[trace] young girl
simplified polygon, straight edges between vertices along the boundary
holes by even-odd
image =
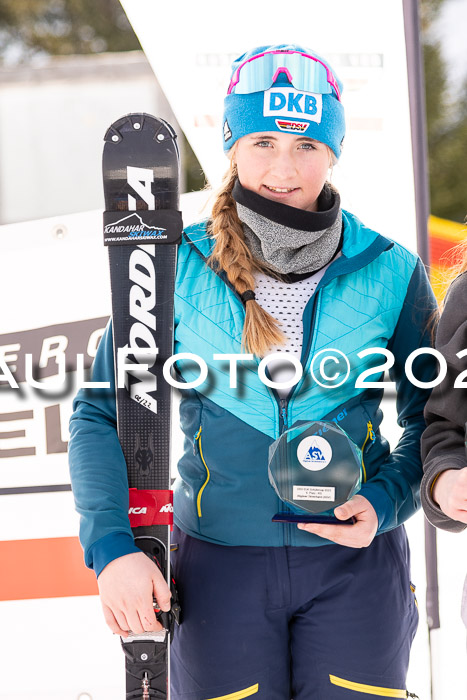
[[[423,508],[428,519],[434,526],[453,532],[460,532],[467,527],[467,462],[466,451],[467,393],[465,387],[455,386],[465,369],[465,356],[464,352],[467,348],[467,320],[465,308],[465,301],[467,297],[467,259],[462,266],[461,272],[452,284],[445,299],[443,312],[437,329],[436,346],[447,362],[447,373],[444,379],[434,390],[426,406],[425,413],[427,427],[422,437],[422,454],[424,461],[424,475],[422,480],[421,497]],[[467,628],[467,578],[465,579],[462,607],[462,618]]]
[[[400,245],[365,227],[355,216],[341,209],[339,193],[327,183],[328,172],[341,155],[345,129],[341,84],[329,64],[308,49],[294,45],[256,47],[235,61],[225,104],[223,135],[230,166],[214,205],[211,219],[187,228],[179,250],[175,302],[175,352],[192,352],[204,358],[214,379],[194,390],[181,391],[180,420],[186,439],[174,491],[174,570],[184,615],[172,646],[172,699],[199,700],[256,697],[268,700],[332,700],[361,697],[407,697],[405,682],[410,648],[417,624],[417,612],[410,581],[408,544],[402,523],[418,509],[422,470],[419,449],[427,391],[411,385],[404,372],[405,361],[412,351],[429,344],[428,320],[436,306],[420,259]],[[115,396],[81,391],[77,398],[71,423],[70,464],[86,562],[97,574],[106,621],[116,634],[157,629],[152,608],[153,593],[163,609],[169,608],[169,592],[155,565],[134,546],[128,519],[126,469],[115,430]],[[356,518],[354,525],[271,523],[271,517],[283,507],[268,480],[268,448],[282,432],[300,420],[336,421],[363,450],[365,473],[360,492],[334,511],[338,519]],[[390,375],[397,388],[398,422],[405,430],[394,452],[380,433],[382,388],[355,384],[363,370],[382,365],[375,348],[385,348],[395,356]],[[287,391],[274,392],[258,378],[258,360],[274,351],[295,355],[303,366],[303,378]],[[333,386],[312,379],[310,369],[319,351],[331,348],[348,358],[348,378],[340,365],[332,364]],[[93,369],[93,379],[113,381],[112,331],[109,325],[100,345]],[[229,363],[214,362],[213,353],[239,353],[243,350],[255,356],[240,372],[239,389],[230,389]],[[272,379],[282,382],[288,373],[276,358],[267,365]],[[417,379],[431,380],[432,364],[422,357],[416,366]],[[177,363],[182,380],[194,379],[188,365]]]

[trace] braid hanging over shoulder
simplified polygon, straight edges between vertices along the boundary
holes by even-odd
[[[224,177],[213,206],[209,232],[216,239],[215,247],[208,261],[211,267],[217,266],[225,272],[229,281],[240,295],[247,291],[255,289],[254,272],[272,272],[254,258],[246,243],[241,222],[238,216],[235,202],[232,196],[232,190],[237,177],[237,167],[231,158],[229,169]],[[245,318],[242,341],[242,349],[259,357],[263,357],[276,345],[285,344],[285,336],[280,330],[280,323],[264,310],[254,299],[250,298],[245,304]]]

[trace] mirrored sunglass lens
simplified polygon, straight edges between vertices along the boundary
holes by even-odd
[[[320,63],[311,59],[301,56],[293,55],[289,57],[294,60],[293,61],[298,83],[297,89],[301,90],[305,90],[309,92],[314,92],[322,94],[331,93],[332,87],[328,81],[326,68]],[[292,70],[289,69],[292,74]]]
[[[247,94],[268,89],[263,86],[270,86],[274,72],[274,55],[267,54],[259,58],[248,62],[241,67],[239,77],[239,81],[234,91],[239,94]]]
[[[241,67],[239,75],[239,81],[234,89],[237,94],[248,94],[269,89],[272,84],[273,78],[279,68],[286,68],[292,77],[292,83],[295,89],[324,94],[332,92],[332,87],[328,82],[326,68],[320,63],[298,54],[266,54],[262,57],[250,61]]]

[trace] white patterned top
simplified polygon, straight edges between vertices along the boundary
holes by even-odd
[[[281,323],[281,329],[287,339],[286,345],[273,347],[269,354],[281,352],[291,353],[300,360],[303,340],[303,331],[302,316],[306,305],[316,289],[328,266],[326,266],[311,276],[302,280],[289,283],[273,278],[262,273],[256,273],[255,278],[256,285],[255,290],[256,300],[262,308]],[[266,364],[272,380],[276,382],[285,382],[291,380],[295,374],[295,368],[290,362],[284,361],[279,358],[273,358]],[[291,391],[291,387],[276,389],[281,398],[285,398]]]

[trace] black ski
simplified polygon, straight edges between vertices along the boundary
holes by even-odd
[[[175,132],[167,122],[144,113],[128,114],[111,125],[104,136],[103,177],[106,210],[104,214],[104,243],[108,246],[111,282],[113,335],[116,369],[118,434],[127,465],[130,494],[129,516],[136,544],[157,563],[172,589],[172,612],[156,614],[166,629],[156,634],[131,635],[122,640],[126,661],[126,700],[168,699],[169,695],[170,668],[169,650],[174,624],[178,623],[179,609],[175,588],[170,573],[170,533],[173,515],[170,473],[170,425],[171,391],[162,374],[163,363],[173,354],[173,303],[177,246],[181,239],[182,223],[179,207],[179,155]],[[136,348],[147,352],[137,354]]]

